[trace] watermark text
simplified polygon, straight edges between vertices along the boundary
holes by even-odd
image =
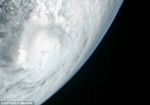
[[[34,105],[34,102],[30,101],[0,101],[0,105]]]

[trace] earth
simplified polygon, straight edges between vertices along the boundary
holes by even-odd
[[[54,94],[66,83],[71,79],[80,68],[84,64],[101,41],[114,19],[123,1],[124,0],[0,0],[0,101],[31,101],[35,103],[35,105],[40,105]]]

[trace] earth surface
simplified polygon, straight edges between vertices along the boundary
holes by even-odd
[[[102,39],[113,21],[123,1],[124,0],[0,0],[0,101],[33,101],[36,105],[40,105],[49,98],[61,88],[80,68],[86,61],[95,49]]]

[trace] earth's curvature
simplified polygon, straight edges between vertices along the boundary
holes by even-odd
[[[121,5],[124,0],[0,0],[0,101],[33,101],[37,105],[42,104],[45,100],[49,98],[69,80],[79,69],[92,53],[99,43],[105,34],[111,24]]]

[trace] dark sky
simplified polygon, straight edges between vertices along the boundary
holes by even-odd
[[[58,92],[51,98],[42,105],[102,105],[108,103],[106,102],[111,102],[111,104],[122,103],[131,101],[130,100],[130,96],[132,101],[135,97],[143,97],[144,95],[144,71],[141,70],[137,68],[137,59],[136,52],[137,42],[138,28],[137,30],[138,24],[138,14],[137,10],[138,6],[136,3],[132,3],[133,0],[126,0],[121,8],[119,13],[116,18],[103,40],[94,53],[75,76]],[[137,99],[137,103],[141,103],[143,102]],[[108,96],[112,98],[111,99],[107,98]],[[139,105],[143,105],[145,104],[141,104]],[[138,104],[133,104],[136,105]]]

